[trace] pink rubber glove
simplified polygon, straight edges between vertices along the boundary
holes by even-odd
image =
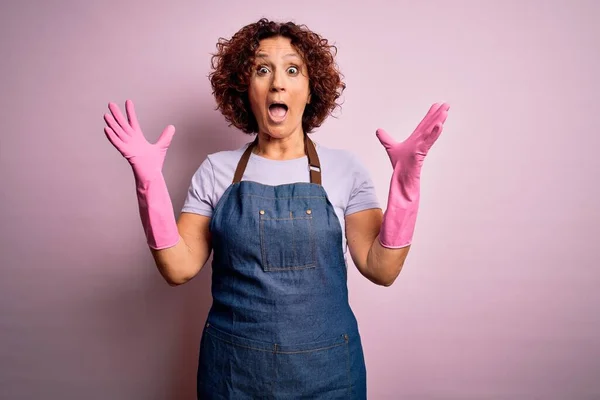
[[[381,245],[388,248],[401,248],[411,245],[416,222],[420,195],[420,173],[426,155],[441,133],[449,108],[446,103],[437,103],[432,105],[428,113],[410,136],[404,142],[397,142],[387,133],[382,129],[377,130],[376,135],[386,150],[394,169],[389,190],[387,209],[384,216],[379,238]]]
[[[127,99],[126,104],[127,119],[125,119],[118,106],[113,103],[109,103],[110,114],[105,114],[104,118],[108,126],[104,130],[109,140],[129,162],[133,170],[135,180],[140,216],[147,240],[148,245],[154,249],[162,249],[174,246],[179,242],[180,237],[178,231],[171,201],[164,178],[162,174],[162,169],[166,153],[176,129],[171,124],[165,129],[155,144],[150,144],[145,138],[137,119],[132,101]]]

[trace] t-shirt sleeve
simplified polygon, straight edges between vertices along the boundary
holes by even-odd
[[[214,209],[214,191],[215,183],[213,166],[207,157],[200,166],[193,176],[181,211],[198,214],[211,217]]]
[[[381,208],[380,204],[377,197],[375,187],[371,177],[368,171],[362,162],[356,157],[352,157],[352,172],[353,180],[348,203],[345,212],[346,216],[363,210],[375,208]]]

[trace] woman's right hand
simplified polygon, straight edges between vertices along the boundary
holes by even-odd
[[[127,120],[123,115],[118,106],[114,102],[108,105],[110,112],[105,114],[104,118],[108,126],[104,128],[106,136],[116,149],[128,160],[134,171],[134,174],[139,183],[143,184],[148,182],[155,178],[157,174],[162,174],[162,169],[167,151],[176,130],[173,125],[167,126],[155,144],[152,144],[147,141],[141,129],[135,113],[134,105],[131,100],[126,100],[126,106]]]
[[[105,114],[104,119],[108,125],[104,130],[109,140],[128,161],[133,168],[140,215],[149,247],[157,250],[175,246],[180,239],[171,201],[167,187],[162,174],[162,168],[167,150],[176,129],[171,125],[164,130],[156,144],[149,143],[144,136],[137,119],[132,100],[126,100],[127,120],[123,115],[116,104],[109,103],[110,114]]]
[[[109,103],[110,112],[103,116],[108,125],[104,130],[107,137],[114,146],[130,163],[134,171],[140,216],[148,246],[150,247],[158,269],[168,283],[172,285],[179,285],[193,278],[205,264],[211,252],[210,230],[209,232],[210,217],[189,213],[182,213],[179,224],[176,220],[168,189],[162,173],[165,156],[175,131],[173,126],[166,127],[155,145],[147,141],[139,125],[132,100],[126,100],[126,120],[116,104]],[[180,224],[182,235],[179,234]]]

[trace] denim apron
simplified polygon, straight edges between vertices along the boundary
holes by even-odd
[[[210,226],[213,247],[212,284],[211,288],[213,300],[202,335],[197,379],[198,399],[366,399],[366,369],[357,322],[348,301],[347,270],[343,254],[341,225],[321,183],[320,163],[313,142],[305,136],[305,149],[309,162],[310,183],[297,183],[272,186],[241,180],[256,140],[248,146],[237,167],[233,181],[215,207]]]

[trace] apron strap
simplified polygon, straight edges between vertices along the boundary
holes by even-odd
[[[321,170],[320,161],[313,142],[309,139],[306,133],[304,136],[305,152],[308,157],[308,166],[310,174],[310,182],[312,183],[321,185]],[[239,183],[241,180],[247,166],[252,150],[258,142],[258,135],[255,140],[247,147],[239,161],[234,174],[233,183]]]
[[[310,140],[306,134],[305,136],[305,151],[308,157],[308,166],[310,174],[310,182],[316,184],[321,185],[321,167],[319,158],[314,144],[311,139]]]
[[[258,140],[258,135],[255,140],[249,145],[243,154],[238,163],[237,167],[235,171],[233,180],[233,184],[240,182],[247,165],[253,148],[256,144]]]

